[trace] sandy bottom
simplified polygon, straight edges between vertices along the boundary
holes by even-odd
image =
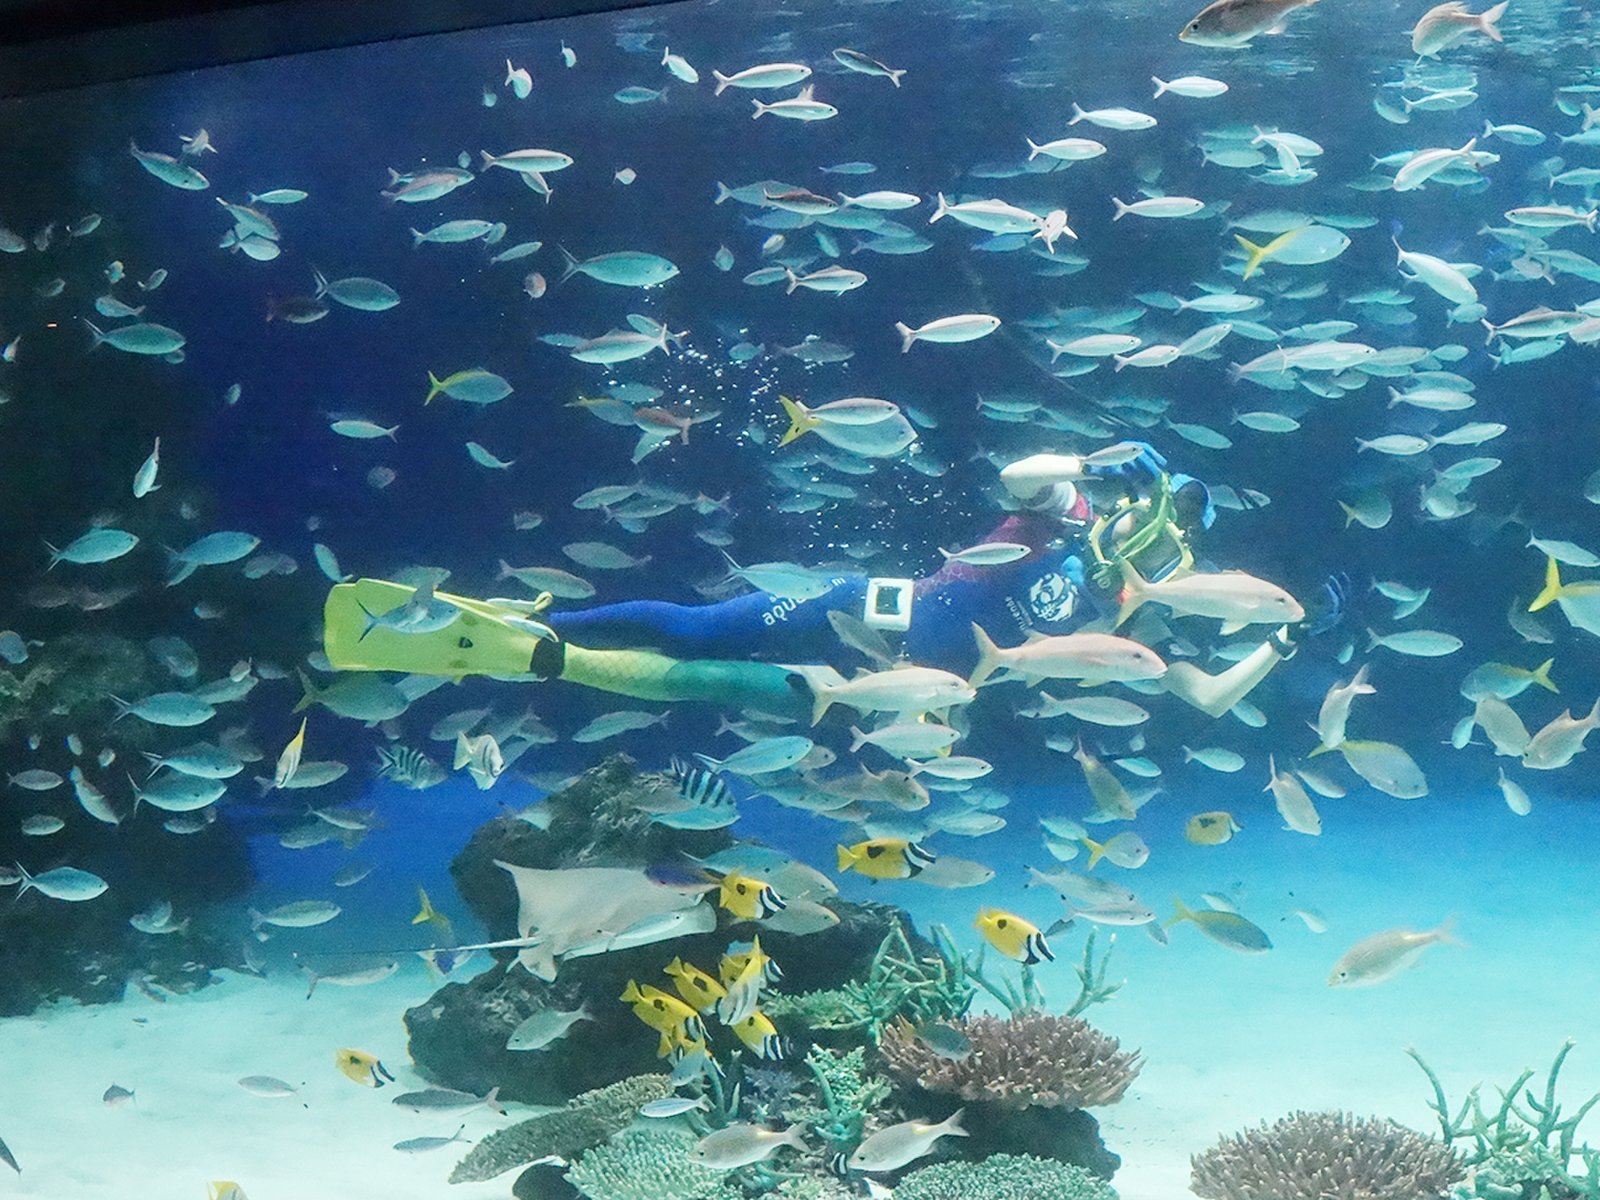
[[[1542,1070],[1566,1037],[1584,1039],[1570,1058],[1563,1091],[1573,1105],[1600,1087],[1600,950],[1592,847],[1600,841],[1600,814],[1581,804],[1544,804],[1524,821],[1509,816],[1492,793],[1422,807],[1330,801],[1321,840],[1285,835],[1262,819],[1228,846],[1198,850],[1173,837],[1129,883],[1165,913],[1175,892],[1193,904],[1204,889],[1231,892],[1276,944],[1265,956],[1236,954],[1179,925],[1163,947],[1136,928],[1120,932],[1111,975],[1128,981],[1113,1001],[1090,1011],[1089,1019],[1145,1053],[1145,1069],[1123,1103],[1098,1112],[1106,1140],[1125,1162],[1114,1183],[1126,1200],[1180,1200],[1188,1194],[1188,1158],[1224,1133],[1301,1108],[1337,1108],[1387,1116],[1430,1131],[1426,1082],[1402,1051],[1413,1045],[1439,1070],[1454,1101],[1476,1082],[1505,1083],[1526,1065]],[[60,1007],[0,1024],[0,1133],[25,1168],[20,1178],[0,1172],[0,1193],[69,1200],[201,1198],[210,1179],[237,1179],[252,1199],[504,1197],[513,1178],[451,1188],[445,1181],[463,1146],[412,1156],[391,1149],[399,1139],[455,1132],[475,1140],[503,1123],[487,1110],[420,1116],[394,1107],[391,1096],[423,1083],[409,1067],[400,1013],[438,985],[410,954],[399,976],[360,990],[323,987],[307,1002],[302,980],[286,971],[264,981],[230,974],[223,985],[157,1005],[135,995],[118,1007]],[[939,892],[908,884],[847,888],[847,894],[908,904],[920,922],[943,920],[974,946],[971,919],[979,904],[1002,904],[1047,925],[1057,912],[1051,895],[1019,887],[1022,861],[994,862],[1005,843],[944,846],[992,862],[1002,874],[977,892]],[[1463,945],[1431,949],[1415,969],[1380,986],[1355,990],[1326,987],[1330,964],[1355,940],[1391,927],[1430,928],[1454,914]],[[334,1069],[333,1052],[348,1045],[378,1054],[401,1079],[380,1092],[358,1087]],[[1056,937],[1057,962],[1042,976],[1050,999],[1064,1005],[1077,991],[1069,965],[1082,950],[1081,931]],[[259,1099],[240,1088],[240,1076],[270,1074],[302,1087],[297,1099]],[[1287,913],[1302,904],[1324,912],[1331,928],[1319,937]],[[379,908],[409,914],[409,882],[395,878]],[[100,1097],[112,1082],[137,1091],[135,1102],[108,1108]],[[430,883],[436,898],[450,896],[443,879]]]

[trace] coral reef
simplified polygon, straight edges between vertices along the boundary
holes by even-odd
[[[998,1154],[978,1162],[959,1161],[933,1164],[911,1172],[894,1189],[895,1200],[1116,1200],[1117,1194],[1104,1180],[1081,1168],[1066,1163],[1024,1155]]]
[[[705,1168],[688,1158],[698,1139],[686,1130],[671,1127],[628,1130],[583,1154],[567,1173],[567,1179],[587,1200],[739,1200],[744,1193],[735,1185],[725,1183],[726,1173]]]
[[[1498,1089],[1501,1100],[1486,1109],[1476,1086],[1453,1114],[1438,1076],[1414,1049],[1406,1051],[1427,1076],[1434,1094],[1429,1104],[1438,1118],[1444,1143],[1454,1149],[1462,1143],[1466,1178],[1453,1189],[1451,1200],[1600,1200],[1600,1149],[1576,1142],[1576,1128],[1600,1099],[1600,1092],[1589,1098],[1567,1117],[1557,1096],[1560,1072],[1574,1044],[1568,1041],[1559,1049],[1546,1075],[1542,1096],[1526,1086],[1536,1072],[1526,1068],[1509,1087]]]
[[[1441,1200],[1466,1171],[1464,1165],[1444,1143],[1382,1118],[1365,1118],[1332,1112],[1295,1112],[1271,1124],[1240,1132],[1192,1159],[1191,1191],[1205,1200]]]
[[[562,1109],[542,1114],[495,1132],[478,1142],[452,1171],[450,1183],[483,1181],[552,1154],[569,1158],[601,1144],[630,1125],[641,1105],[671,1094],[672,1088],[666,1075],[638,1075],[577,1096]]]
[[[497,1085],[506,1099],[535,1103],[561,1103],[574,1094],[624,1078],[655,1056],[656,1034],[630,1016],[618,1000],[628,980],[652,981],[672,956],[713,964],[731,941],[748,938],[751,926],[728,925],[717,932],[562,962],[556,982],[547,984],[508,961],[463,983],[449,983],[405,1014],[412,1058],[427,1076],[444,1085],[480,1092]],[[660,786],[661,776],[641,772],[626,756],[613,756],[546,800],[552,818],[547,832],[514,817],[499,818],[479,828],[451,867],[458,886],[494,939],[515,936],[516,895],[508,874],[493,863],[497,859],[543,868],[606,865],[645,865],[673,860],[680,852],[705,855],[727,841],[723,831],[684,834],[653,823],[631,806]],[[784,990],[826,987],[866,975],[885,942],[893,939],[911,955],[933,956],[933,947],[909,934],[893,935],[903,918],[896,908],[833,899],[827,904],[840,918],[838,925],[804,937],[763,931],[762,945],[782,967]],[[578,1024],[561,1040],[538,1054],[505,1050],[507,1037],[525,1017],[547,1004],[570,1010],[584,1000],[599,1019]],[[773,991],[764,1002],[776,1020],[785,999]]]
[[[972,1053],[959,1061],[939,1056],[917,1039],[913,1031],[903,1026],[888,1030],[878,1047],[892,1072],[901,1079],[912,1080],[928,1091],[955,1095],[969,1101],[991,1101],[1010,1108],[1036,1106],[1078,1109],[1118,1102],[1139,1072],[1139,1053],[1122,1051],[1118,1040],[1103,1034],[1079,1018],[1024,1010],[1003,1018],[981,1015],[958,1024],[971,1043]]]

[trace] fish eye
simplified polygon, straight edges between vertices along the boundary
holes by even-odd
[[[1004,917],[997,920],[997,928],[1003,929],[1007,927],[1008,922]]]

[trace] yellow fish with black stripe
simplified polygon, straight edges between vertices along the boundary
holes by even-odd
[[[660,1056],[665,1057],[680,1040],[699,1041],[704,1039],[704,1027],[695,1009],[677,997],[651,986],[640,986],[635,980],[629,980],[620,999],[632,1006],[635,1016],[645,1024],[661,1033]]]
[[[720,879],[718,902],[722,909],[740,920],[759,921],[786,908],[785,902],[770,883],[738,872],[729,872]]]
[[[673,980],[674,987],[683,1000],[702,1014],[711,1010],[726,993],[726,988],[715,977],[676,956],[664,969],[664,973]]]
[[[1018,916],[1000,909],[984,908],[979,911],[975,924],[988,942],[1004,955],[1028,966],[1055,958],[1038,926]]]
[[[837,870],[842,873],[852,870],[869,878],[880,880],[904,879],[913,877],[936,861],[936,857],[917,843],[900,838],[877,838],[860,842],[852,846],[836,846]]]
[[[729,1026],[742,1043],[759,1058],[776,1061],[785,1057],[788,1047],[785,1039],[781,1037],[772,1021],[758,1009],[743,1020]]]
[[[396,1079],[376,1056],[352,1048],[344,1048],[335,1052],[335,1063],[339,1070],[353,1081],[364,1086],[379,1088]]]
[[[719,962],[719,977],[724,986],[729,986],[743,974],[753,958],[763,978],[770,984],[776,984],[782,977],[781,968],[760,948],[759,939],[753,939],[750,944],[732,943]]]

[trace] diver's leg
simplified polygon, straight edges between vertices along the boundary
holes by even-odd
[[[531,672],[543,679],[556,679],[638,699],[663,702],[706,702],[733,709],[785,717],[805,717],[813,706],[810,688],[799,673],[768,663],[721,660],[679,660],[652,651],[591,649],[563,641],[541,643],[532,655]]]
[[[656,601],[628,601],[582,610],[546,613],[541,616],[562,639],[573,639],[591,646],[617,649],[650,646],[686,655],[713,654],[729,658],[760,653],[766,657],[781,657],[810,648],[802,643],[827,630],[826,613],[840,607],[856,613],[861,608],[865,577],[845,576],[826,594],[807,601],[788,600],[763,592],[754,592],[711,604],[692,606]]]

